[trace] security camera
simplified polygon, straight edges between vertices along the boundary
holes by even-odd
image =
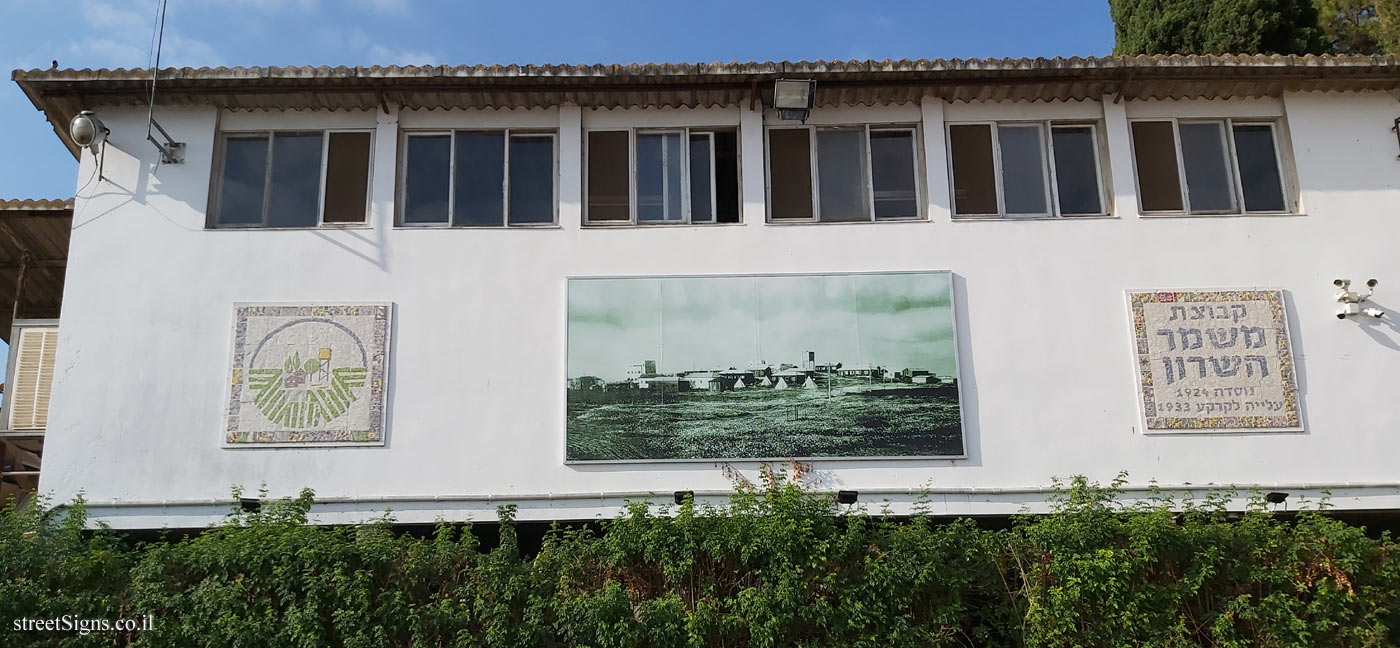
[[[1347,279],[1335,279],[1333,283],[1337,287],[1345,289],[1348,288],[1351,282]]]
[[[1336,317],[1339,319],[1344,320],[1347,318],[1347,314],[1344,310],[1336,312]]]
[[[1378,285],[1378,280],[1373,278],[1367,281],[1366,284],[1368,287],[1373,288],[1377,285]]]
[[[1379,318],[1383,317],[1385,313],[1381,310],[1376,308],[1367,308],[1362,311],[1364,314],[1374,318]]]

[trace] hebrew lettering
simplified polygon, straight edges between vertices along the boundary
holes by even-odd
[[[1218,349],[1235,347],[1239,333],[1239,328],[1230,328],[1228,329],[1207,329],[1207,334],[1210,340],[1212,347]]]
[[[1302,428],[1283,294],[1277,290],[1244,290],[1152,292],[1130,292],[1128,296],[1135,340],[1136,367],[1140,382],[1141,411],[1146,432],[1295,431]]]

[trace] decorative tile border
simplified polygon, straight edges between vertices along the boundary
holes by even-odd
[[[365,304],[236,304],[235,311],[229,389],[223,436],[226,447],[332,445],[376,445],[384,443],[385,408],[391,305],[387,303]]]
[[[1181,432],[1302,431],[1302,426],[1294,367],[1282,291],[1275,289],[1128,292],[1134,335],[1135,355],[1142,409],[1147,432]]]

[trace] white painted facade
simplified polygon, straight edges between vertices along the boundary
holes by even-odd
[[[862,503],[904,510],[924,491],[934,514],[1002,514],[1042,508],[1052,478],[1081,474],[1101,481],[1127,470],[1129,488],[1251,486],[1291,493],[1290,505],[1330,489],[1334,507],[1400,509],[1400,411],[1391,402],[1400,378],[1400,318],[1337,320],[1333,278],[1380,279],[1374,305],[1399,309],[1400,159],[1391,126],[1400,106],[1389,93],[1316,93],[1247,100],[981,104],[940,102],[814,110],[809,124],[916,123],[921,130],[926,221],[847,224],[770,224],[765,217],[764,130],[777,116],[735,108],[596,110],[573,107],[509,111],[246,112],[168,108],[157,111],[163,127],[188,146],[185,164],[157,166],[142,108],[104,108],[100,115],[112,130],[100,181],[90,152],[81,161],[41,490],[60,503],[83,493],[95,518],[119,527],[200,526],[225,515],[233,485],[279,497],[314,488],[322,522],[347,522],[378,516],[388,507],[403,522],[494,518],[498,504],[518,503],[520,519],[582,519],[615,514],[625,498],[669,499],[676,489],[718,498],[732,486],[716,463],[568,465],[564,463],[565,277],[952,270],[967,457],[949,460],[822,460],[813,462],[822,488],[859,490]],[[376,302],[394,303],[386,443],[382,447],[228,448],[221,443],[232,309],[235,302]],[[1141,428],[1125,290],[1275,287],[1285,290],[1305,433],[1143,435]],[[224,129],[375,128],[369,227],[299,230],[213,230],[205,226],[216,134]],[[401,128],[557,128],[558,226],[526,229],[407,228],[394,226],[397,147]],[[739,126],[744,222],[734,225],[603,228],[582,225],[582,141],[587,128],[646,126]],[[1094,120],[1106,139],[1105,179],[1112,217],[1032,220],[954,220],[944,133],[946,122],[1062,118]],[[1288,183],[1296,182],[1297,214],[1280,216],[1145,217],[1138,206],[1127,120],[1146,116],[1281,117]],[[734,464],[752,476],[757,463]]]

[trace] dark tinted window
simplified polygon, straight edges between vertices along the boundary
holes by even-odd
[[[271,179],[266,226],[271,227],[315,227],[318,222],[318,217],[323,137],[321,133],[309,134],[274,134],[273,142]]]
[[[714,133],[715,163],[715,208],[717,221],[721,223],[740,223],[739,157],[737,133],[733,131],[719,131]]]
[[[409,136],[406,141],[402,221],[409,224],[438,223],[447,223],[450,191],[450,161],[452,140],[450,135],[432,136]]]
[[[866,167],[865,134],[863,130],[849,129],[822,129],[817,131],[818,180],[819,194],[819,221],[864,221],[870,219],[866,182],[864,171]]]
[[[1284,211],[1287,207],[1280,176],[1278,160],[1272,128],[1267,125],[1234,125],[1235,148],[1238,160],[1240,177],[1246,211]]]
[[[895,131],[871,130],[870,135],[870,155],[875,219],[886,219],[916,218],[919,214],[915,172],[914,133],[910,131]]]
[[[510,140],[509,217],[510,224],[545,224],[554,222],[554,141],[552,137],[536,136],[512,136]]]
[[[341,132],[329,134],[327,153],[325,197],[322,221],[326,223],[365,223],[368,195],[368,178],[370,162],[371,134],[367,132]]]
[[[1003,125],[998,128],[1002,170],[1002,183],[1004,207],[1007,214],[1041,215],[1048,213],[1046,194],[1046,178],[1044,161],[1042,128],[1038,125]]]
[[[456,133],[454,205],[452,217],[454,226],[501,226],[504,218],[505,172],[505,133],[500,131],[488,132],[464,131]]]
[[[1185,172],[1190,208],[1192,212],[1234,211],[1234,196],[1225,143],[1223,123],[1219,122],[1179,123],[1183,164]]]
[[[690,195],[691,222],[710,222],[714,220],[712,194],[712,169],[711,136],[706,134],[693,134],[689,137]]]
[[[1103,214],[1096,155],[1097,145],[1092,128],[1087,126],[1066,126],[1052,128],[1056,184],[1060,213],[1066,215]]]
[[[957,215],[992,215],[998,213],[998,208],[991,129],[990,125],[954,125],[949,128],[949,144],[953,166],[954,204]]]
[[[682,221],[682,169],[684,160],[681,148],[682,139],[680,133],[637,133],[636,138],[636,181],[637,221]]]
[[[810,141],[809,131],[805,129],[774,129],[769,131],[769,176],[771,217],[776,220],[795,219],[813,219]]]
[[[587,217],[589,221],[629,221],[629,133],[625,131],[593,131],[588,134],[587,169]]]
[[[1183,209],[1175,141],[1171,121],[1134,122],[1131,126],[1137,178],[1143,211],[1179,211]]]
[[[249,225],[262,223],[262,210],[264,204],[269,140],[267,136],[257,137],[231,137],[225,140],[219,200],[216,209],[217,225]]]

